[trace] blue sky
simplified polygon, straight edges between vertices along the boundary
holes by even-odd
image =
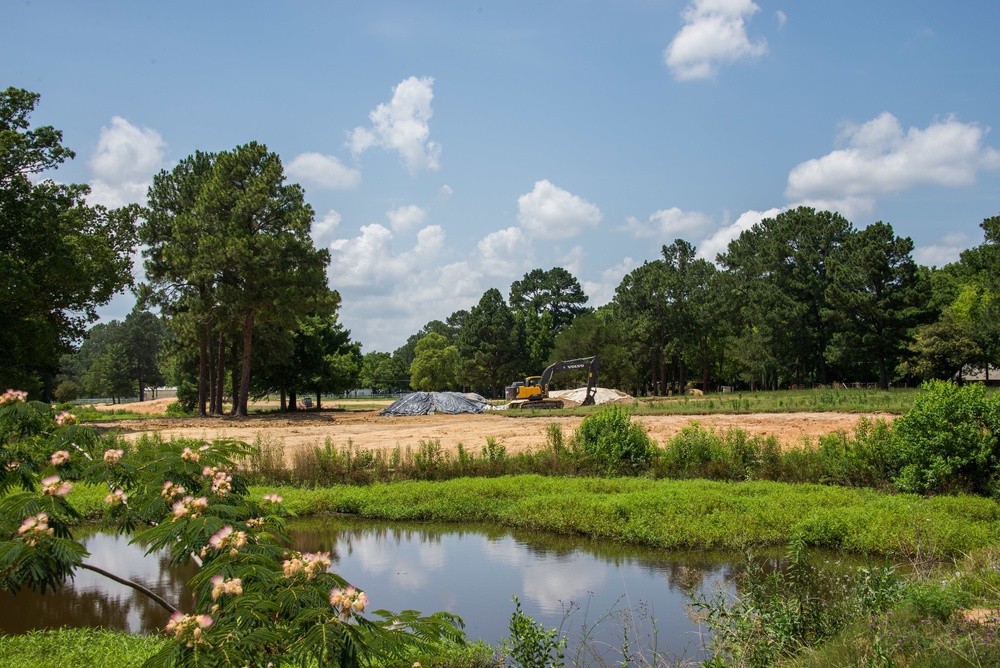
[[[920,263],[941,266],[983,240],[978,224],[1000,208],[1000,78],[1000,3],[993,1],[772,2],[768,0],[652,0],[461,3],[457,2],[52,2],[34,0],[8,5],[0,51],[1,82],[42,94],[32,122],[59,127],[78,157],[49,176],[61,181],[90,183],[93,203],[143,202],[151,176],[197,150],[222,151],[255,139],[282,156],[289,179],[301,183],[316,214],[314,241],[331,249],[330,285],[343,295],[341,319],[367,351],[393,351],[426,322],[474,305],[490,286],[503,291],[532,268],[566,267],[580,280],[594,307],[609,301],[622,277],[678,237],[691,241],[711,260],[745,227],[799,203],[839,211],[860,228],[881,219],[915,242]],[[133,301],[125,295],[101,311],[106,318],[123,317]]]

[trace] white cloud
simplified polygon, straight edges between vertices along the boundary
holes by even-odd
[[[446,185],[442,185],[437,194],[437,200],[440,205],[448,201],[453,195],[454,191],[449,185],[445,184]]]
[[[583,270],[583,263],[587,256],[585,251],[582,246],[576,244],[569,252],[558,259],[558,265],[565,269],[575,276],[578,276]]]
[[[563,239],[572,237],[596,227],[602,219],[602,214],[597,206],[552,184],[547,179],[536,182],[532,191],[519,197],[518,202],[519,211],[518,222],[531,237],[554,239]]]
[[[752,227],[766,218],[772,218],[786,210],[781,208],[772,208],[765,211],[758,211],[750,210],[741,214],[734,223],[720,228],[710,236],[702,241],[698,246],[697,256],[714,262],[717,254],[725,252],[730,241],[737,238],[744,231]]]
[[[89,203],[110,206],[120,206],[127,203],[141,203],[145,201],[148,188],[154,174],[162,168],[166,144],[158,132],[149,128],[138,128],[120,116],[113,116],[110,127],[102,127],[96,150],[89,163],[95,178],[90,184],[92,193],[87,198]]]
[[[357,188],[361,181],[361,175],[358,170],[347,167],[335,157],[314,152],[307,152],[297,156],[286,166],[286,171],[289,176],[312,183],[322,188],[341,190]]]
[[[531,246],[523,231],[517,227],[509,228],[491,233],[478,242],[474,264],[480,272],[488,276],[509,276],[512,281],[521,276],[531,262]]]
[[[648,221],[642,221],[632,216],[628,217],[625,224],[620,228],[636,238],[651,238],[664,242],[671,241],[679,237],[684,238],[688,235],[695,234],[711,224],[712,220],[709,215],[698,212],[686,212],[676,207],[668,209],[659,210],[650,215]]]
[[[373,147],[380,147],[386,150],[398,152],[411,174],[424,169],[439,170],[440,144],[429,139],[429,121],[433,114],[431,107],[434,79],[430,77],[410,77],[394,87],[391,101],[377,106],[368,116],[372,123],[371,128],[357,127],[350,135],[348,144],[356,156]]]
[[[407,205],[389,211],[385,214],[393,230],[398,233],[407,231],[415,227],[422,225],[426,218],[427,212],[419,206],[413,205]]]
[[[913,256],[920,265],[940,267],[959,260],[960,253],[972,245],[967,234],[959,232],[942,236],[929,245],[915,249]]]
[[[678,79],[683,80],[713,78],[722,65],[760,56],[767,52],[766,40],[750,41],[746,32],[745,20],[758,11],[759,7],[751,0],[694,0],[682,13],[685,23],[664,52],[664,61]]]
[[[611,302],[619,285],[624,277],[640,264],[631,257],[626,257],[619,263],[602,271],[600,282],[584,281],[582,286],[589,299],[587,305],[595,308]]]
[[[788,18],[786,14],[783,11],[779,10],[775,12],[775,14],[778,25],[779,30],[784,28],[787,24]]]
[[[314,222],[312,229],[312,236],[314,240],[321,240],[330,236],[338,227],[342,219],[341,214],[335,210],[331,209],[326,213],[322,219]]]
[[[974,185],[979,170],[1000,169],[1000,152],[982,144],[988,131],[973,123],[961,123],[953,117],[932,123],[925,129],[911,128],[905,132],[897,119],[891,113],[885,112],[878,117],[859,126],[847,126],[841,135],[846,148],[836,150],[820,158],[809,160],[794,167],[789,174],[786,196],[800,204],[838,211],[850,218],[849,212],[862,213],[872,209],[878,196],[926,185],[956,187]]]

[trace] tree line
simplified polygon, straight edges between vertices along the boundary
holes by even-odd
[[[913,258],[913,242],[882,221],[858,230],[839,213],[800,207],[768,218],[741,233],[713,262],[700,258],[691,242],[679,238],[624,277],[609,304],[592,309],[578,280],[564,268],[534,269],[512,284],[506,297],[496,287],[486,291],[475,306],[427,323],[396,351],[365,353],[337,318],[341,295],[327,286],[328,251],[315,248],[309,234],[314,215],[298,185],[287,183],[280,158],[255,141],[220,153],[197,152],[153,177],[146,205],[111,209],[86,204],[87,188],[37,178],[74,156],[54,127],[31,128],[29,117],[40,97],[11,87],[0,98],[0,385],[27,389],[34,397],[65,400],[81,394],[122,397],[163,382],[176,385],[182,403],[201,414],[221,414],[227,397],[235,414],[245,415],[249,397],[278,393],[282,408],[294,410],[301,395],[337,393],[363,386],[377,391],[462,389],[500,397],[505,384],[540,372],[551,362],[596,354],[602,357],[601,383],[642,395],[730,385],[753,389],[854,382],[880,384],[960,376],[966,368],[987,369],[1000,363],[1000,215],[983,221],[984,241],[942,269],[919,266]],[[128,287],[138,294],[137,308],[123,320],[93,325],[97,308]],[[141,246],[147,282],[133,286],[131,253]]]
[[[623,278],[609,304],[591,310],[577,280],[563,269],[534,270],[511,286],[508,303],[497,289],[489,290],[471,311],[457,311],[444,321],[432,320],[393,353],[368,353],[363,361],[362,382],[377,386],[380,378],[408,378],[413,389],[482,388],[495,396],[501,385],[540,371],[551,362],[597,354],[602,358],[601,383],[640,394],[662,394],[699,386],[707,392],[721,385],[765,389],[863,382],[886,388],[893,382],[912,384],[931,378],[960,378],[965,369],[986,370],[1000,365],[1000,215],[983,221],[984,243],[963,252],[959,261],[937,269],[915,263],[911,238],[896,236],[891,225],[880,221],[858,230],[840,214],[800,207],[761,221],[732,241],[714,263],[697,257],[697,248],[682,238],[662,247],[660,257],[642,264]]]

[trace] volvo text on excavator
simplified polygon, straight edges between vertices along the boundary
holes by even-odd
[[[524,382],[517,382],[507,388],[507,395],[511,400],[509,408],[561,408],[565,405],[562,400],[549,397],[550,383],[553,375],[560,372],[583,369],[588,369],[586,393],[586,397],[580,405],[594,405],[597,388],[599,366],[599,360],[597,356],[591,356],[577,359],[557,362],[546,368],[541,376],[528,376]]]

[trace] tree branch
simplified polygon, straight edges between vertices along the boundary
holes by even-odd
[[[177,608],[173,606],[154,592],[147,588],[139,584],[111,573],[99,567],[84,563],[80,563],[81,568],[95,572],[123,585],[130,587],[146,595],[168,611],[172,613],[177,612]]]

